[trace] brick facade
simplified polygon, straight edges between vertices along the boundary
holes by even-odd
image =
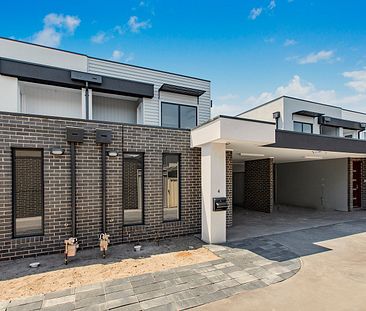
[[[244,202],[245,208],[252,210],[260,211],[270,213],[273,209],[273,159],[269,159],[246,161],[245,163],[245,167],[244,196],[245,194]]]
[[[226,195],[227,199],[228,207],[226,214],[226,223],[227,227],[231,227],[232,225],[232,216],[233,212],[232,201],[232,189],[233,177],[232,170],[233,172],[232,165],[232,151],[227,151],[226,154]]]
[[[353,165],[354,161],[361,161],[361,208],[365,209],[366,207],[366,183],[364,182],[366,179],[366,159],[362,159],[350,158],[348,160],[348,211],[353,211],[354,207],[353,206]]]
[[[95,143],[95,132],[96,128],[111,130],[113,134],[113,140],[108,149],[119,151],[118,157],[107,157],[107,231],[111,236],[111,243],[131,242],[197,233],[201,232],[201,153],[199,148],[190,148],[190,131],[169,129],[164,128],[78,120],[2,113],[0,117],[0,199],[0,260],[51,253],[62,252],[64,246],[63,241],[71,236],[71,213],[70,146],[66,140],[66,127],[79,127],[85,129],[85,139],[83,143],[76,143],[76,185],[77,235],[81,248],[98,247],[98,236],[102,231],[101,156],[101,146]],[[12,147],[25,148],[39,148],[44,150],[44,235],[20,238],[12,238]],[[144,225],[123,226],[123,193],[122,189],[123,177],[122,152],[144,152]],[[162,153],[179,153],[181,160],[181,185],[180,220],[163,223],[162,172]],[[228,227],[232,222],[232,208],[231,204],[232,183],[231,152],[227,152],[227,193],[229,204],[227,219]],[[52,147],[62,147],[66,152],[61,156],[52,155],[50,151]]]

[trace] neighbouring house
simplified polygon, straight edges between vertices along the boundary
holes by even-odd
[[[64,240],[76,235],[82,248],[99,246],[98,235],[107,231],[113,244],[199,233],[204,241],[211,243],[226,242],[226,228],[231,226],[235,210],[241,207],[271,213],[275,204],[347,211],[366,207],[366,163],[364,159],[366,150],[366,114],[290,97],[282,97],[234,117],[222,116],[211,119],[211,104],[210,81],[163,71],[94,58],[89,56],[8,39],[0,38],[0,260],[58,252],[64,250]]]

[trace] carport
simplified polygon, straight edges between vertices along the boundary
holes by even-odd
[[[276,129],[275,123],[224,116],[220,116],[207,123],[192,130],[192,147],[201,147],[202,161],[202,239],[207,242],[217,243],[226,241],[226,212],[213,210],[213,199],[217,197],[226,197],[226,152],[230,150],[232,155],[233,191],[233,231],[236,227],[243,231],[243,237],[250,231],[251,224],[257,227],[264,218],[267,222],[262,224],[266,228],[277,228],[282,232],[285,225],[301,224],[305,226],[316,226],[330,223],[344,219],[348,213],[343,213],[363,206],[363,193],[366,193],[364,175],[364,159],[366,151],[366,142],[361,140],[293,132]]]

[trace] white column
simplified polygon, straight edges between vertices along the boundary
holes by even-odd
[[[213,198],[218,197],[226,197],[226,147],[225,143],[208,143],[210,144],[203,145],[201,149],[201,166],[202,198],[202,232],[201,236],[202,240],[208,243],[221,243],[226,242],[226,211],[213,211]]]

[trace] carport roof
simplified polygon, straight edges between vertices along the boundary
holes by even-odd
[[[192,147],[200,147],[206,144],[213,143],[225,143],[228,150],[233,151],[233,161],[238,162],[267,158],[273,158],[276,163],[296,162],[305,161],[326,159],[345,158],[351,157],[356,158],[366,157],[366,141],[339,137],[334,137],[312,134],[301,133],[290,131],[276,130],[274,123],[262,121],[246,119],[235,117],[219,116],[198,127],[194,128],[191,132],[191,143]]]

